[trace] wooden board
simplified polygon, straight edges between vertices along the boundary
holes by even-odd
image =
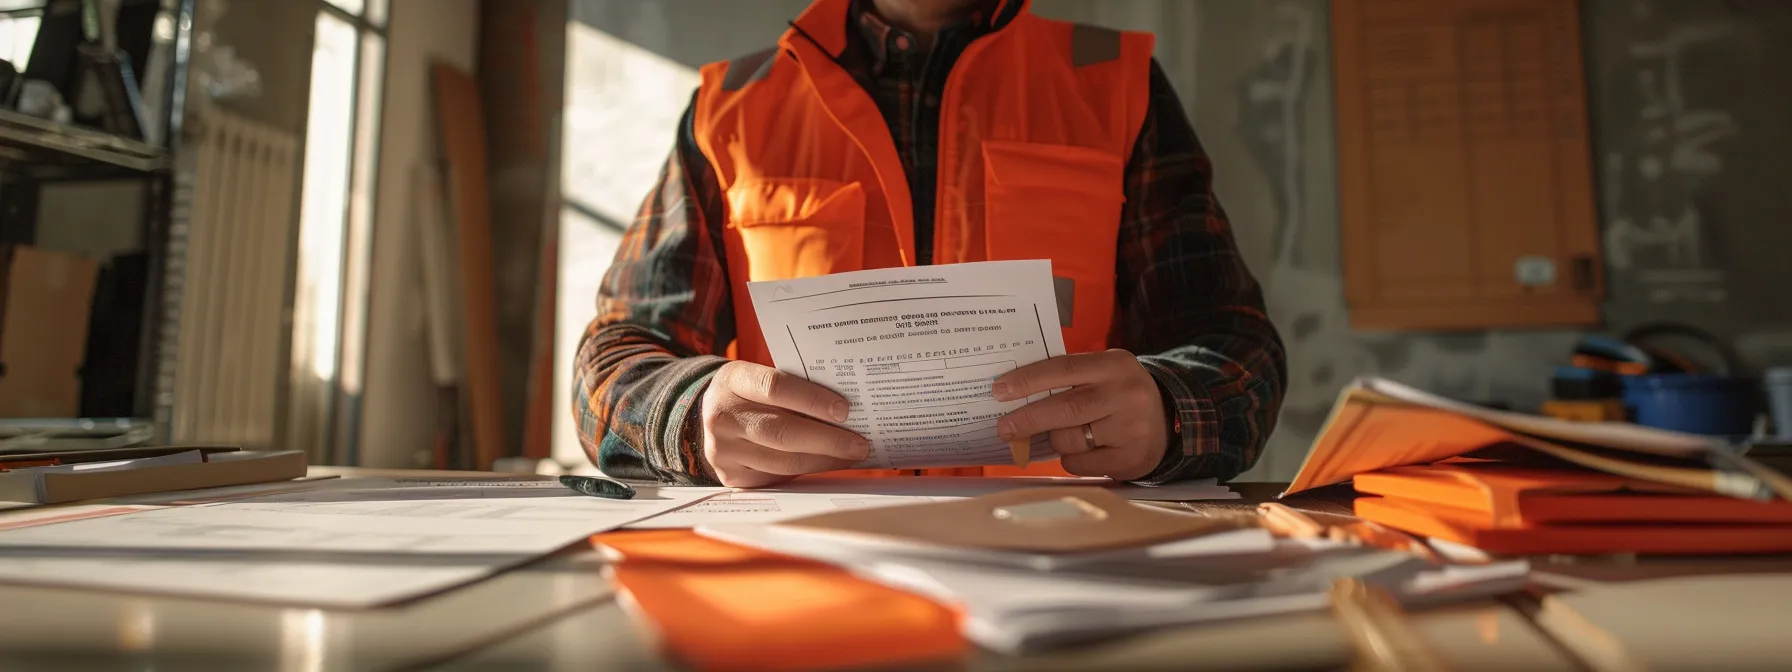
[[[462,384],[472,440],[473,469],[488,470],[506,451],[495,311],[495,282],[484,126],[477,85],[472,75],[446,63],[434,62],[431,67],[440,149],[446,164],[450,220],[454,226],[460,274],[464,360]]]
[[[1577,3],[1557,0],[1338,0],[1333,7],[1343,246],[1347,297],[1354,327],[1378,329],[1447,329],[1596,324],[1603,295]]]
[[[543,64],[544,43],[542,26],[564,26],[564,2],[556,9],[543,0],[511,0],[481,4],[478,68],[489,125],[491,171],[507,176],[502,184],[493,184],[492,204],[506,216],[506,226],[494,240],[494,256],[500,268],[537,268],[532,284],[521,283],[522,274],[505,273],[512,281],[498,288],[502,298],[499,307],[500,356],[505,368],[506,413],[520,417],[521,456],[536,459],[550,458],[553,413],[567,411],[554,406],[555,297],[559,271],[553,253],[558,220],[549,204],[558,174],[553,165],[559,158],[551,138],[551,124],[558,101],[550,101]]]
[[[537,292],[535,340],[531,355],[528,403],[524,420],[522,455],[536,459],[552,459],[552,437],[553,413],[570,411],[554,408],[554,354],[557,325],[558,275],[559,263],[557,245],[551,237],[544,247],[540,262],[542,270]],[[543,232],[547,236],[553,236],[552,232]]]

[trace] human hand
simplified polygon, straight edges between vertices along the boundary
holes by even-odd
[[[732,361],[719,368],[704,394],[701,409],[704,457],[723,485],[734,487],[762,487],[790,480],[798,475],[847,468],[866,458],[870,443],[856,433],[816,419],[824,418],[839,422],[847,420],[849,404],[842,396],[807,380],[752,362]]]
[[[1106,476],[1118,481],[1136,480],[1149,474],[1161,461],[1168,447],[1169,429],[1158,386],[1149,372],[1126,350],[1112,349],[1102,352],[1057,356],[1016,369],[996,379],[991,393],[999,401],[1022,399],[1040,392],[1062,388],[1071,389],[1028,404],[1004,416],[998,423],[998,433],[1005,442],[1049,432],[1051,446],[1061,457],[1061,464],[1068,473],[1086,476]]]

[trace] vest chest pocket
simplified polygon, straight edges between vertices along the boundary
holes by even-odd
[[[729,227],[738,235],[750,281],[778,280],[856,270],[862,268],[866,196],[860,184],[813,178],[758,178],[736,182],[727,192]]]
[[[1067,348],[1073,352],[1104,348],[1113,309],[1117,236],[1123,201],[1124,162],[1117,154],[1094,148],[1005,141],[984,141],[982,145],[985,168],[985,198],[984,227],[990,260],[1051,259],[1061,323],[1065,330]]]

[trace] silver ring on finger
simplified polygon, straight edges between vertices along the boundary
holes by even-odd
[[[1091,451],[1095,450],[1098,446],[1091,424],[1085,424],[1082,427],[1087,449]]]

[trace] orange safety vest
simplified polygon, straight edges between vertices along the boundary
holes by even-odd
[[[1106,349],[1114,319],[1115,266],[1125,164],[1147,112],[1153,36],[1044,19],[1027,12],[1028,0],[1002,0],[992,11],[1015,15],[1004,27],[969,44],[950,71],[941,97],[933,261],[940,264],[992,260],[1052,259],[1065,345],[1071,353]],[[849,0],[816,0],[781,38],[776,48],[703,67],[694,113],[694,139],[711,164],[725,194],[724,239],[737,324],[730,357],[772,365],[745,283],[915,264],[916,257],[909,184],[888,126],[873,99],[836,60],[848,45]],[[1056,461],[1030,466],[924,470],[932,475],[1064,475]],[[861,470],[840,475],[897,475],[914,471]]]

